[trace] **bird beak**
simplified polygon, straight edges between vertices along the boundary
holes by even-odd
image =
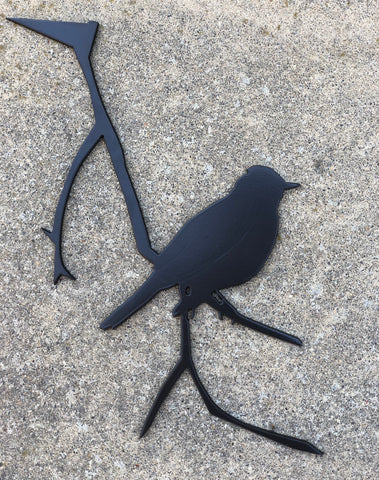
[[[284,187],[286,190],[289,189],[300,187],[300,184],[296,183],[293,183],[287,182]]]

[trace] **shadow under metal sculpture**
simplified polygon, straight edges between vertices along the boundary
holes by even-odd
[[[188,370],[206,406],[211,414],[253,432],[290,447],[316,454],[323,454],[318,448],[306,441],[249,424],[229,414],[214,403],[200,379],[191,354],[190,321],[197,306],[205,302],[218,311],[221,318],[225,316],[238,323],[284,341],[301,346],[301,340],[294,336],[246,317],[237,311],[221,293],[221,289],[241,284],[258,274],[268,257],[275,243],[278,227],[278,207],[284,191],[300,185],[284,181],[271,167],[253,166],[237,182],[230,194],[207,208],[185,224],[165,249],[159,254],[152,249],[141,210],[126,167],[122,147],[100,97],[90,62],[90,54],[98,26],[96,22],[81,23],[46,21],[16,18],[8,18],[12,21],[74,48],[75,52],[88,84],[95,115],[95,124],[74,159],[63,188],[56,211],[52,231],[44,230],[55,245],[54,284],[63,276],[74,278],[65,266],[62,258],[61,243],[63,218],[69,194],[75,177],[84,160],[100,140],[104,139],[125,198],[139,252],[154,265],[153,272],[138,290],[102,322],[101,329],[115,328],[140,309],[160,291],[178,284],[182,301],[173,310],[173,316],[181,316],[181,357],[161,388],[150,410],[141,432],[141,437],[147,432],[164,400],[183,372]]]

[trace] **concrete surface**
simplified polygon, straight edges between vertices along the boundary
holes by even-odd
[[[1,129],[1,316],[0,479],[162,479],[292,479],[374,479],[378,470],[377,431],[377,242],[377,97],[377,2],[339,1],[165,1],[1,0],[0,51]],[[53,287],[53,247],[39,227],[51,227],[59,193],[72,160],[94,121],[88,92],[72,50],[5,20],[6,16],[74,21],[96,20],[101,24],[92,58],[100,90],[127,154],[127,164],[139,196],[154,247],[160,251],[188,218],[227,193],[244,170],[255,163],[272,166],[289,181],[301,182],[303,188],[286,194],[280,206],[280,239],[263,271],[253,281],[225,292],[244,313],[303,338],[304,347],[297,348],[217,318],[217,314],[205,305],[197,310],[192,329],[196,364],[207,388],[223,408],[246,421],[309,440],[326,452],[322,458],[285,448],[210,416],[188,376],[180,379],[146,437],[139,441],[139,430],[161,383],[178,358],[179,324],[170,314],[179,296],[174,289],[162,293],[121,328],[107,333],[98,329],[99,322],[138,287],[152,268],[137,252],[122,195],[103,143],[93,152],[78,175],[64,222],[64,259],[78,281],[63,280]]]

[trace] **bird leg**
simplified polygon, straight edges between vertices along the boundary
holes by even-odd
[[[297,438],[281,434],[252,425],[241,420],[229,414],[218,406],[210,396],[199,378],[192,356],[191,349],[191,344],[188,313],[181,315],[181,357],[180,359],[162,386],[154,402],[146,419],[140,435],[142,437],[147,432],[153,421],[161,405],[177,381],[185,370],[188,369],[195,384],[207,408],[211,414],[236,425],[277,442],[292,448],[316,454],[323,454],[320,450],[308,442]]]
[[[233,323],[236,322],[263,333],[287,342],[300,346],[302,346],[302,341],[297,337],[270,326],[249,318],[241,314],[237,310],[219,291],[215,291],[208,297],[207,302],[210,306],[218,311],[221,316],[224,315],[232,320]]]

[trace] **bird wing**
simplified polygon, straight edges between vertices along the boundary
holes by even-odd
[[[233,190],[229,195],[204,210],[188,221],[180,230],[161,254],[156,266],[174,274],[177,279],[189,276],[208,265],[215,262],[229,251],[244,235],[251,227],[250,214],[254,206],[246,202],[246,198],[241,198]]]

